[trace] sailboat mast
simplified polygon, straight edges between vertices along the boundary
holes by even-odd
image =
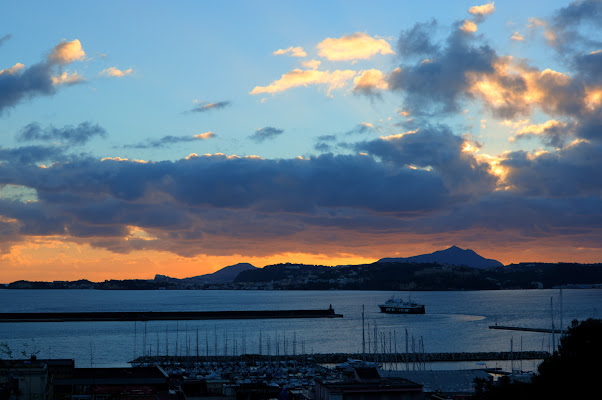
[[[561,338],[564,333],[564,325],[562,321],[562,285],[560,288],[560,336]]]
[[[555,349],[555,328],[554,323],[553,304],[553,297],[551,297],[550,300],[551,317],[552,327],[552,354],[554,354],[556,350]]]
[[[365,321],[364,317],[365,307],[366,306],[362,305],[362,361],[365,361]]]

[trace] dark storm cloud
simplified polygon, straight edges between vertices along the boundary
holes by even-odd
[[[355,144],[355,150],[366,152],[385,161],[405,166],[412,166],[424,168],[431,168],[436,171],[448,189],[453,192],[468,196],[489,192],[495,188],[496,178],[491,174],[489,165],[485,163],[480,163],[469,153],[463,152],[464,139],[453,134],[450,129],[444,126],[427,126],[414,133],[409,133]]]
[[[346,132],[344,133],[347,135],[360,134],[364,134],[369,132],[373,132],[378,130],[378,128],[368,123],[361,123],[359,124],[358,124],[353,128]]]
[[[594,142],[602,142],[602,107],[599,108],[589,114],[585,117],[580,120],[577,126],[576,131],[576,136]]]
[[[455,238],[469,237],[477,232],[477,236],[481,236],[486,232],[506,232],[500,236],[507,243],[517,243],[534,242],[547,238],[559,238],[566,246],[599,246],[602,233],[599,228],[602,223],[602,216],[599,212],[599,196],[584,196],[549,198],[536,196],[525,196],[512,191],[498,191],[482,197],[478,202],[457,204],[449,212],[439,216],[429,216],[413,226],[416,232],[427,233],[430,227],[435,226],[438,231],[453,232]]]
[[[435,35],[437,23],[434,19],[429,22],[421,23],[416,23],[412,29],[404,30],[401,33],[397,43],[397,48],[398,54],[402,57],[409,57],[419,55],[427,55],[439,53],[439,45],[432,42],[432,40]]]
[[[524,129],[518,132],[515,138],[518,139],[533,138],[538,137],[544,145],[554,148],[560,148],[565,146],[569,140],[573,138],[575,133],[575,124],[568,125],[554,121],[555,123],[544,124],[539,132],[535,132],[530,129]]]
[[[34,145],[32,146],[24,146],[16,148],[0,148],[0,161],[11,163],[16,165],[23,164],[30,164],[40,162],[61,160],[64,159],[64,149],[56,146],[46,146]],[[0,173],[0,179],[7,177],[3,177]],[[0,168],[2,167],[0,163]]]
[[[464,140],[445,127],[433,126],[412,133],[357,143],[354,148],[368,155],[325,155],[304,159],[269,160],[218,155],[149,163],[72,157],[45,168],[36,167],[36,159],[49,156],[49,149],[39,149],[37,157],[21,158],[17,155],[34,154],[34,149],[1,150],[0,181],[36,190],[37,202],[23,203],[0,199],[1,216],[19,221],[6,229],[15,241],[30,235],[64,235],[119,253],[145,249],[169,251],[185,256],[200,254],[225,254],[246,249],[254,254],[271,254],[276,239],[289,250],[308,251],[333,239],[329,235],[341,232],[356,238],[384,233],[445,234],[458,231],[457,235],[470,235],[471,230],[491,229],[535,238],[583,232],[580,237],[588,243],[599,237],[600,216],[599,209],[600,168],[600,146],[584,142],[565,147],[560,153],[534,158],[520,152],[509,154],[502,166],[508,169],[507,185],[513,188],[508,191],[494,191],[496,177],[470,153],[462,151]],[[151,238],[144,240],[129,236],[131,225],[143,229]]]
[[[469,73],[493,73],[493,64],[499,58],[494,50],[486,44],[477,44],[474,35],[460,31],[457,23],[442,48],[432,45],[426,45],[431,50],[424,56],[428,59],[417,60],[413,65],[403,65],[389,74],[389,85],[392,90],[403,94],[405,106],[412,115],[426,115],[439,112],[448,113],[458,112],[460,108],[460,100],[470,97],[467,90],[470,84]],[[416,53],[418,44],[428,33],[433,28],[427,25],[419,29],[420,34],[403,33],[397,48],[401,51]]]
[[[190,112],[195,112],[199,113],[206,112],[212,110],[222,109],[227,107],[231,105],[231,101],[220,101],[222,102],[209,103],[205,103],[201,105],[199,105],[191,109]]]
[[[266,140],[270,140],[275,138],[285,132],[284,130],[268,126],[263,128],[258,129],[253,135],[249,136],[250,139],[258,143],[262,143]]]
[[[545,153],[535,157],[530,157],[525,151],[511,152],[501,164],[510,169],[506,179],[516,192],[528,196],[538,196],[543,198],[554,197],[570,197],[599,196],[602,185],[602,176],[599,172],[602,168],[602,141],[595,142],[582,142],[573,144],[553,153]]]
[[[64,59],[54,53],[59,48],[69,42],[62,42],[50,53],[46,60],[33,65],[29,67],[22,66],[13,71],[7,69],[0,74],[0,115],[6,110],[17,105],[22,100],[42,95],[52,95],[56,93],[57,83],[52,80],[61,67],[71,62],[75,59]],[[71,76],[61,82],[61,85],[71,85],[83,82],[80,76]]]
[[[165,248],[181,254],[196,254],[207,250],[192,242],[201,237],[218,235],[246,237],[276,234],[285,235],[306,230],[300,224],[304,215],[337,220],[338,210],[348,210],[349,216],[342,214],[340,223],[357,213],[397,213],[418,215],[436,210],[450,202],[448,192],[437,174],[384,164],[366,156],[341,156],[325,155],[306,160],[270,160],[230,158],[224,156],[196,157],[175,162],[141,163],[124,161],[79,159],[42,168],[29,164],[8,163],[0,166],[0,181],[35,189],[38,199],[35,203],[10,203],[0,198],[2,216],[20,220],[19,234],[68,234],[79,238],[104,237],[106,246],[117,246],[116,242],[126,234],[127,226],[138,226],[151,231],[165,243],[149,241],[145,246]],[[376,195],[385,192],[386,196]]]
[[[11,39],[12,35],[8,34],[5,35],[1,37],[0,38],[0,47],[7,41],[10,39]]]
[[[575,68],[579,71],[580,75],[587,84],[596,85],[602,85],[602,49],[585,54],[576,56],[574,60]]]
[[[333,146],[325,142],[319,142],[315,144],[314,145],[314,149],[319,152],[324,153],[331,152],[333,148]]]
[[[334,148],[333,144],[336,140],[336,135],[321,135],[316,138],[316,142],[314,145],[314,149],[320,153],[324,153],[331,152]]]
[[[9,73],[0,74],[0,113],[11,107],[13,107],[24,99],[34,97],[40,95],[51,95],[55,93],[56,89],[52,82],[53,65],[46,62],[33,65],[28,68],[24,68],[23,72],[19,71],[13,74]]]
[[[72,145],[83,145],[96,136],[103,137],[107,136],[106,130],[99,125],[88,122],[83,122],[76,126],[66,126],[62,128],[56,128],[52,126],[42,128],[39,124],[34,122],[24,127],[17,136],[17,140],[21,142],[28,141],[57,141]]]
[[[581,36],[589,38],[599,36],[602,19],[598,17],[602,9],[602,2],[575,2],[557,12],[551,24],[538,21],[539,26],[543,26],[551,37],[555,35],[557,44],[567,43],[574,51],[564,52],[562,56],[574,70],[564,74],[548,69],[541,70],[525,60],[500,56],[478,35],[460,30],[460,22],[453,25],[445,41],[440,44],[434,41],[436,22],[417,24],[411,29],[401,33],[397,47],[403,63],[389,75],[389,87],[402,95],[405,107],[412,115],[417,117],[459,113],[471,100],[480,99],[483,105],[494,117],[506,119],[529,116],[538,108],[550,116],[589,121],[587,126],[595,126],[595,120],[591,120],[592,106],[586,99],[593,86],[600,86],[602,77],[602,44],[590,42],[585,48]],[[557,140],[547,136],[541,136],[546,139],[552,139],[549,143],[559,144]]]
[[[598,50],[602,45],[600,30],[602,23],[602,2],[598,0],[587,0],[585,1],[575,1],[558,11],[552,21],[551,26],[552,31],[555,37],[551,44],[558,49],[561,55],[567,55],[574,54],[582,49]],[[587,33],[583,32],[583,27]]]

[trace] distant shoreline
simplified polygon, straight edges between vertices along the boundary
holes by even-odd
[[[352,290],[385,291],[454,291],[536,289],[553,289],[557,288],[578,289],[602,289],[602,264],[554,263],[525,263],[499,267],[477,268],[435,263],[395,262],[378,262],[373,264],[330,267],[287,263],[249,269],[227,276],[206,278],[202,276],[181,279],[158,275],[153,279],[106,280],[102,282],[93,282],[83,279],[72,281],[56,281],[50,282],[21,280],[0,286],[0,289],[50,289],[145,290]]]

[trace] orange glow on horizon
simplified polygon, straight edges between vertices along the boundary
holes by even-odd
[[[96,282],[112,279],[153,279],[156,273],[176,278],[183,278],[212,273],[230,265],[246,262],[258,267],[288,262],[293,263],[328,266],[369,264],[385,257],[407,257],[442,250],[454,244],[462,248],[469,248],[486,258],[496,259],[504,264],[523,262],[578,262],[589,263],[598,262],[602,257],[602,248],[579,248],[565,244],[564,238],[549,238],[536,241],[520,241],[499,237],[500,233],[476,230],[468,235],[468,242],[459,237],[450,239],[450,235],[436,235],[425,237],[410,234],[382,236],[381,244],[376,243],[357,250],[367,254],[336,253],[331,250],[335,245],[326,245],[315,254],[299,252],[278,252],[265,256],[232,254],[227,256],[205,255],[186,257],[163,251],[147,250],[120,254],[82,244],[67,241],[62,237],[47,238],[35,237],[28,242],[14,245],[9,252],[0,256],[0,283],[8,283],[19,280],[43,281],[87,279]],[[476,243],[474,237],[479,237],[484,243]]]

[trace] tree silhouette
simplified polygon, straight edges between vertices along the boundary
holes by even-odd
[[[526,399],[566,399],[597,398],[589,396],[593,393],[599,392],[598,382],[600,369],[599,365],[602,359],[602,319],[589,319],[581,322],[574,320],[564,336],[560,340],[559,350],[540,364],[538,371],[530,383],[512,382],[506,377],[499,380],[497,384],[481,380],[476,382],[477,399],[486,399],[490,400],[505,399],[521,400]]]

